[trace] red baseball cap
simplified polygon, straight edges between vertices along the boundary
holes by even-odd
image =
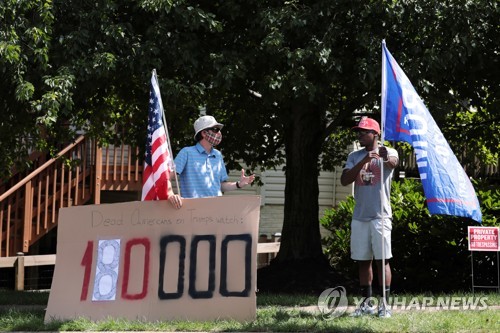
[[[375,120],[371,118],[364,116],[363,116],[357,126],[352,127],[352,130],[372,130],[376,132],[376,133],[380,135],[380,127],[379,123]]]

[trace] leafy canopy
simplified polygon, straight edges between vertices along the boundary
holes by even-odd
[[[330,169],[344,158],[342,145],[347,138],[336,133],[352,125],[353,111],[378,113],[380,88],[380,42],[384,38],[455,150],[471,163],[470,172],[476,167],[478,160],[490,163],[497,161],[500,144],[498,133],[499,84],[497,75],[499,47],[499,6],[497,1],[475,1],[437,2],[429,0],[383,1],[263,1],[115,0],[80,1],[70,0],[5,0],[0,5],[0,70],[2,74],[0,106],[4,115],[0,121],[0,153],[4,157],[0,166],[0,175],[6,175],[15,163],[23,163],[30,150],[56,151],[60,143],[73,136],[76,129],[82,129],[104,144],[122,139],[143,146],[150,71],[155,68],[159,74],[164,104],[175,150],[191,142],[192,123],[203,106],[227,125],[224,152],[228,161],[244,158],[249,166],[271,167],[284,163],[285,126],[291,121],[291,108],[300,107],[316,113],[323,139],[317,142],[324,153],[321,167]],[[121,131],[110,130],[117,124]]]

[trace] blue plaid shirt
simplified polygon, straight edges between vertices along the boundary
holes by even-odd
[[[215,196],[222,196],[221,183],[228,179],[227,173],[221,152],[213,148],[208,155],[199,142],[195,146],[185,147],[179,152],[175,159],[176,171],[179,175],[181,196],[185,198],[197,198]]]

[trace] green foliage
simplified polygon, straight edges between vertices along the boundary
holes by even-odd
[[[402,66],[447,139],[452,149],[466,167],[467,174],[478,178],[486,165],[498,164],[500,141],[499,135],[483,135],[487,133],[499,133],[500,125],[497,111],[500,104],[499,84],[491,84],[493,77],[497,75],[495,69],[498,65],[485,65],[492,59],[498,58],[499,46],[495,41],[500,37],[500,31],[496,23],[500,18],[500,9],[499,2],[494,0],[479,1],[438,2],[430,0],[402,1],[394,2],[395,22],[399,32],[387,37],[387,41],[389,49]],[[419,21],[433,23],[420,26],[413,24]],[[404,36],[409,37],[400,39],[396,36]],[[399,42],[393,42],[394,36]],[[413,57],[418,52],[418,58]]]
[[[0,108],[2,112],[2,118],[0,122],[0,154],[3,158],[0,164],[0,179],[10,172],[12,166],[16,166],[22,169],[26,164],[28,152],[36,147],[38,140],[42,140],[41,135],[41,129],[35,119],[41,114],[41,110],[33,107],[31,102],[45,93],[50,93],[50,88],[43,87],[41,76],[50,75],[49,56],[49,48],[52,38],[54,18],[52,11],[52,1],[44,0],[22,1],[9,0],[0,2],[0,74],[3,78],[0,82],[0,90],[2,94],[0,100]]]
[[[393,279],[393,289],[401,291],[444,291],[469,289],[471,285],[470,268],[470,252],[468,251],[467,226],[478,224],[467,218],[439,215],[430,215],[426,207],[421,182],[414,180],[406,179],[400,182],[393,182],[391,194],[391,203],[393,210],[392,248],[394,257],[392,261]],[[336,208],[326,211],[320,224],[332,233],[323,239],[325,251],[335,269],[346,275],[358,276],[350,258],[350,223],[355,202],[350,196],[345,202],[341,202]],[[476,184],[477,192],[483,216],[483,226],[500,226],[497,216],[500,208],[500,191],[496,187]],[[485,254],[479,263],[475,263],[475,278],[484,281],[485,285],[496,285],[496,275],[490,268],[495,259],[494,254]]]
[[[0,123],[0,132],[15,138],[1,138],[0,154],[5,157],[0,165],[0,175],[9,171],[13,161],[25,158],[30,148],[50,146],[71,134],[63,124],[71,124],[106,143],[122,140],[144,146],[149,74],[154,67],[158,71],[168,123],[175,132],[172,142],[174,151],[191,142],[192,122],[202,106],[223,121],[232,140],[224,145],[230,169],[239,167],[231,161],[244,159],[247,165],[272,168],[283,163],[284,133],[292,115],[291,108],[300,107],[316,117],[322,140],[315,139],[316,150],[324,149],[320,167],[330,170],[340,159],[339,148],[344,142],[334,133],[351,125],[353,109],[377,113],[380,90],[380,41],[385,38],[392,52],[401,63],[456,151],[463,151],[464,158],[470,159],[472,174],[477,160],[493,163],[498,159],[499,137],[479,135],[479,128],[494,133],[498,132],[498,77],[491,69],[497,65],[499,7],[497,1],[464,1],[459,4],[427,0],[396,2],[387,1],[345,2],[318,1],[310,4],[300,2],[224,1],[99,0],[95,2],[67,0],[8,0],[0,3],[0,70],[4,79],[0,86],[3,93],[0,103],[8,121]],[[47,80],[64,84],[62,88],[47,84]],[[124,131],[109,131],[115,124]]]
[[[377,115],[380,108],[380,43],[384,38],[440,125],[451,123],[456,126],[443,129],[457,152],[467,142],[464,155],[474,152],[492,162],[500,148],[498,135],[485,135],[474,126],[478,122],[491,133],[498,133],[499,77],[493,69],[497,68],[500,12],[497,1],[436,2],[432,0],[390,1],[280,1],[106,0],[87,1],[75,0],[8,0],[0,2],[0,108],[3,113],[0,122],[0,179],[9,173],[13,164],[24,165],[30,151],[37,149],[52,153],[57,152],[60,144],[72,138],[75,129],[84,131],[102,144],[125,142],[145,147],[150,71],[157,69],[174,154],[192,141],[192,124],[202,107],[225,125],[222,148],[228,169],[239,169],[240,160],[251,168],[274,168],[286,163],[284,243],[291,239],[300,239],[293,252],[301,257],[310,249],[320,252],[318,233],[318,173],[320,168],[330,169],[343,158],[346,136],[337,136],[337,130],[352,127],[354,111]]]
[[[483,217],[482,225],[486,226],[500,226],[500,189],[496,183],[492,182],[490,183],[486,181],[482,182],[475,182],[476,187],[479,188],[477,195],[481,205],[481,209]]]
[[[349,151],[348,146],[349,148],[356,139],[356,134],[352,130],[344,128],[338,126],[330,135],[328,140],[325,142],[322,155],[321,156],[321,166],[323,170],[333,170],[346,161]]]
[[[350,257],[350,224],[355,204],[355,199],[350,195],[346,200],[339,203],[335,209],[331,209],[325,210],[324,214],[320,219],[321,226],[332,233],[331,234],[323,238],[323,250],[330,262],[330,263],[339,273],[347,278],[356,276],[357,267],[354,264]]]

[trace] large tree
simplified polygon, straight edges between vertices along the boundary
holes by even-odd
[[[387,20],[382,7],[369,6],[367,14],[371,19],[360,20],[360,13],[366,8],[362,2],[344,2],[314,1],[266,2],[252,1],[239,6],[230,2],[219,8],[216,14],[228,31],[221,36],[217,51],[222,75],[215,77],[214,86],[230,88],[211,90],[208,108],[216,111],[223,110],[231,125],[227,132],[244,134],[231,142],[231,151],[237,152],[237,156],[243,158],[250,152],[256,156],[253,161],[267,167],[273,167],[282,160],[286,161],[285,171],[286,179],[284,217],[280,251],[272,264],[258,280],[260,289],[279,288],[284,290],[324,288],[330,283],[328,274],[329,266],[322,252],[318,215],[320,157],[326,141],[333,132],[352,123],[353,112],[373,106],[377,96],[377,75],[374,71],[380,59],[379,51],[381,39],[372,35],[382,33],[372,25],[377,19]],[[332,151],[338,154],[344,150],[343,146]],[[279,283],[271,283],[274,278]]]
[[[243,5],[227,1],[213,9],[226,32],[215,36],[218,41],[210,50],[218,65],[213,88],[209,91],[208,108],[213,112],[224,115],[230,124],[227,131],[234,140],[224,147],[241,159],[250,154],[253,162],[272,168],[284,158],[286,165],[285,213],[280,251],[270,270],[285,290],[290,285],[304,285],[309,279],[309,286],[324,287],[315,277],[323,273],[311,275],[305,267],[313,263],[319,268],[323,260],[318,224],[318,172],[321,167],[339,164],[330,162],[331,156],[344,158],[342,141],[332,141],[332,137],[342,128],[353,125],[353,112],[371,112],[379,118],[381,41],[385,38],[391,51],[396,56],[458,153],[463,153],[463,139],[467,141],[468,149],[492,160],[498,160],[499,137],[490,136],[486,139],[478,138],[476,129],[482,125],[493,133],[498,132],[498,80],[491,70],[498,67],[498,23],[499,9],[495,2],[465,1],[458,3],[437,3],[433,1],[331,1],[247,2]],[[327,150],[330,156],[320,156]]]
[[[202,107],[226,124],[222,148],[230,169],[237,168],[237,161],[242,160],[252,168],[270,168],[285,164],[286,180],[284,217],[281,250],[272,266],[287,274],[292,286],[306,262],[328,269],[322,252],[318,219],[318,176],[320,168],[330,168],[345,158],[344,144],[336,134],[354,123],[353,112],[379,113],[381,41],[385,39],[390,50],[399,61],[445,133],[457,142],[466,138],[470,148],[490,157],[499,150],[499,136],[480,134],[471,127],[478,120],[493,133],[498,133],[499,83],[498,69],[499,9],[496,1],[478,1],[437,2],[429,0],[396,1],[281,1],[99,0],[95,1],[57,0],[9,1],[0,3],[0,64],[3,75],[1,105],[6,115],[0,120],[1,152],[4,157],[2,172],[20,155],[19,147],[54,147],[75,128],[82,128],[103,143],[123,139],[143,146],[149,78],[154,67],[158,73],[174,151],[191,142],[192,124]],[[124,130],[118,133],[109,130],[115,123]]]
[[[0,164],[0,180],[8,175],[16,163],[18,168],[22,169],[29,151],[37,148],[42,149],[46,146],[39,139],[45,135],[39,125],[47,119],[53,119],[51,111],[61,105],[69,107],[71,103],[68,89],[71,85],[68,78],[50,74],[51,59],[48,55],[52,37],[52,27],[54,20],[53,12],[49,1],[23,1],[8,0],[0,2],[0,71],[2,78],[0,82],[0,108],[1,112],[0,125],[0,154],[2,158]]]

